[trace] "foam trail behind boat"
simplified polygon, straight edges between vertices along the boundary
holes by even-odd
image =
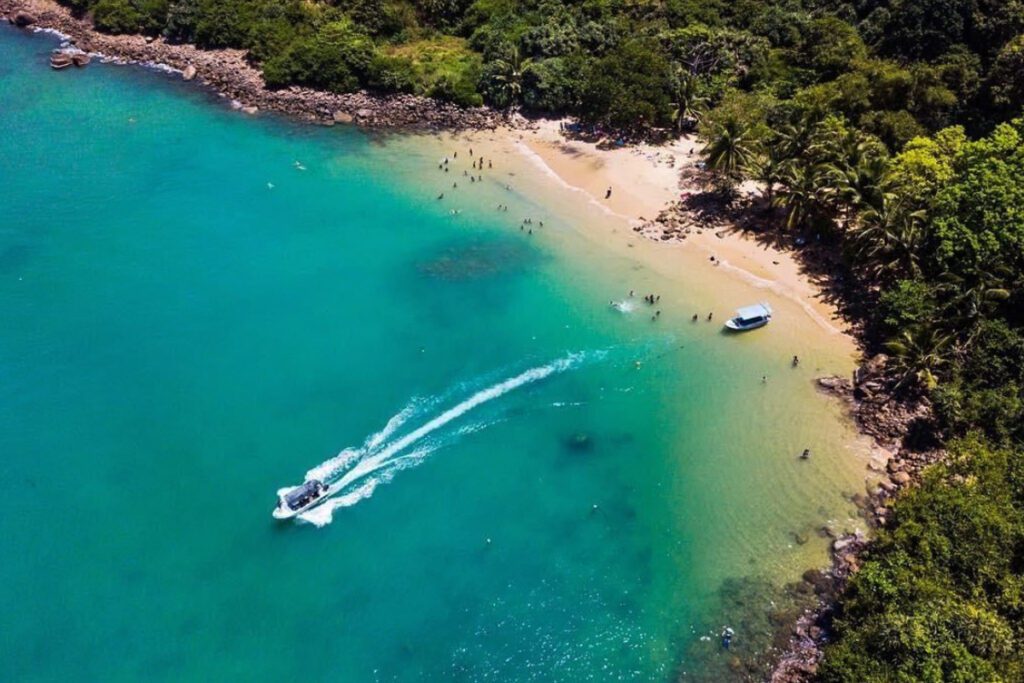
[[[409,403],[405,408],[391,418],[381,430],[369,436],[361,448],[347,448],[343,450],[336,456],[320,464],[306,473],[306,480],[315,479],[323,481],[329,480],[337,473],[345,469],[362,456],[378,449],[407,421],[416,414],[423,402],[414,400]]]
[[[417,464],[446,441],[426,445],[406,455],[402,453],[450,423],[483,404],[498,398],[525,385],[538,381],[571,368],[583,359],[583,354],[571,354],[546,365],[535,367],[478,391],[468,398],[392,442],[387,441],[417,412],[421,404],[413,402],[391,419],[381,431],[370,437],[361,449],[347,449],[309,471],[306,479],[316,478],[329,484],[327,496],[344,494],[300,515],[300,519],[322,526],[330,522],[333,510],[352,505],[370,496],[378,485],[389,481],[397,471]],[[478,431],[482,425],[468,425],[456,434]]]

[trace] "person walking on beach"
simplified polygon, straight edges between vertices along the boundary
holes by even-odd
[[[612,194],[612,188],[609,186],[606,192],[605,198],[606,200],[610,198]]]

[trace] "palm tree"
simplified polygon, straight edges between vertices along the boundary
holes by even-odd
[[[942,277],[944,281],[939,290],[952,295],[951,307],[960,314],[957,322],[962,326],[973,326],[976,322],[990,313],[1002,302],[1010,298],[1013,293],[1005,279],[1009,272],[1006,268],[1000,268],[990,271],[978,267],[968,277],[947,273]]]
[[[752,169],[752,178],[764,186],[764,197],[769,207],[773,205],[775,187],[784,180],[787,165],[782,146],[778,141],[773,141],[765,146],[755,158]]]
[[[864,150],[861,146],[854,160],[849,158],[829,165],[829,179],[835,191],[835,198],[842,203],[847,214],[854,210],[881,209],[884,202],[885,187],[889,164],[886,158],[877,154],[863,154]],[[852,165],[847,162],[854,161]]]
[[[812,117],[806,115],[801,117],[794,123],[787,123],[781,126],[776,132],[784,157],[793,159],[805,157],[813,145],[818,125]]]
[[[903,203],[894,194],[884,193],[879,206],[865,208],[858,217],[859,230],[854,238],[859,254],[864,257],[874,277],[888,280],[904,277],[916,278],[921,274],[920,259],[926,236],[926,214],[925,210],[907,211]]]
[[[496,85],[496,89],[503,101],[507,102],[509,107],[516,105],[522,97],[522,84],[524,75],[531,69],[533,61],[529,58],[523,59],[517,46],[513,46],[509,58],[495,60],[494,65],[495,70],[491,77]]]
[[[914,381],[926,389],[933,389],[938,383],[936,375],[947,362],[946,352],[952,347],[955,335],[946,333],[941,333],[934,327],[917,326],[906,330],[897,338],[888,342],[885,346],[892,356],[896,366],[901,375],[894,389],[899,389]]]
[[[800,229],[812,226],[823,214],[827,189],[827,185],[824,181],[824,167],[801,160],[792,160],[785,163],[780,190],[774,199],[774,205],[783,207],[786,211],[786,227],[790,229]]]
[[[672,118],[676,128],[680,132],[698,122],[702,117],[709,100],[699,93],[699,82],[697,76],[679,69],[676,78]]]
[[[730,119],[714,128],[711,139],[703,152],[708,168],[715,172],[723,188],[729,190],[741,179],[744,172],[750,168],[753,160],[753,150],[749,127],[734,119]]]

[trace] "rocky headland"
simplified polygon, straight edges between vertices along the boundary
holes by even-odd
[[[489,129],[512,123],[503,114],[486,107],[466,108],[428,98],[404,94],[384,96],[363,92],[339,94],[295,86],[276,90],[268,89],[259,70],[247,61],[245,51],[234,49],[204,50],[191,45],[167,43],[162,37],[134,35],[109,35],[95,31],[89,19],[75,17],[67,8],[51,0],[0,0],[0,15],[13,25],[28,30],[44,29],[55,31],[65,36],[69,48],[80,51],[106,62],[168,67],[179,72],[184,80],[195,81],[225,99],[232,108],[251,115],[266,110],[322,125],[351,124],[378,129],[442,129],[446,130]]]

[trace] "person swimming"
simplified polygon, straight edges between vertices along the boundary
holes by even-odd
[[[730,627],[725,627],[721,635],[721,643],[723,648],[729,649],[732,641],[735,634],[734,630]]]
[[[697,321],[699,316],[695,313],[692,317],[692,322],[696,322]]]
[[[811,454],[810,449],[805,448],[802,453],[800,457],[800,459],[806,460],[809,459]]]

